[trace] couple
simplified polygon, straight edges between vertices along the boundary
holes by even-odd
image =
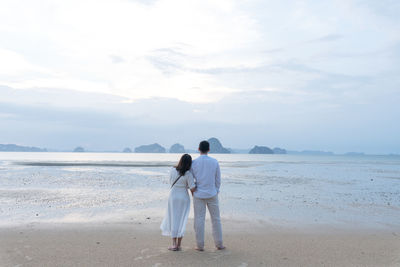
[[[194,217],[194,227],[197,245],[196,249],[200,251],[204,251],[204,234],[206,210],[207,205],[211,218],[214,242],[216,247],[220,250],[224,249],[222,238],[222,231],[218,200],[218,196],[220,184],[220,168],[217,160],[208,156],[210,146],[208,141],[202,141],[199,145],[200,156],[192,162],[191,155],[185,154],[182,156],[177,166],[171,170],[170,177],[171,187],[166,215],[161,225],[162,234],[168,236],[172,236],[172,246],[168,250],[177,251],[181,250],[181,243],[183,238],[190,209],[190,199],[187,188],[189,188],[193,195]]]

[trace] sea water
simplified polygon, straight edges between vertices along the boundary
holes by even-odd
[[[350,227],[400,228],[400,156],[337,156],[212,154],[221,163],[222,183],[220,193],[220,207],[223,220],[250,220],[282,225],[330,225]],[[160,220],[164,214],[169,192],[169,170],[180,158],[180,154],[99,153],[48,153],[0,152],[0,226],[4,226],[42,222],[50,223],[115,222],[125,222],[145,220]],[[193,154],[193,159],[199,155]]]

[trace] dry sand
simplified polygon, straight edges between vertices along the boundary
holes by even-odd
[[[183,241],[183,251],[173,252],[166,250],[171,240],[160,235],[158,220],[150,219],[140,222],[104,224],[31,224],[24,226],[0,229],[0,266],[375,266],[400,266],[400,231],[356,230],[343,230],[324,227],[291,229],[255,222],[223,222],[225,244],[228,248],[223,251],[216,251],[213,246],[209,221],[207,225],[205,252],[194,251],[194,237],[192,221],[188,224],[186,235]]]

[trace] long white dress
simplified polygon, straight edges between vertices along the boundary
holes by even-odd
[[[188,192],[188,188],[194,188],[195,184],[193,176],[190,171],[186,171],[185,175],[179,178],[179,179],[175,184],[170,191],[168,202],[168,206],[166,214],[164,218],[160,227],[162,235],[169,236],[176,238],[183,237],[185,230],[190,209],[190,198]],[[170,184],[171,186],[179,176],[179,172],[174,168],[170,172]]]

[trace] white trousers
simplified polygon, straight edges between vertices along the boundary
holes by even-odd
[[[219,247],[223,247],[222,233],[222,229],[220,215],[219,207],[218,194],[211,198],[204,199],[193,197],[194,213],[194,229],[196,234],[197,248],[204,248],[204,232],[205,228],[206,206],[207,206],[210,214],[212,225],[212,229],[215,246]]]

